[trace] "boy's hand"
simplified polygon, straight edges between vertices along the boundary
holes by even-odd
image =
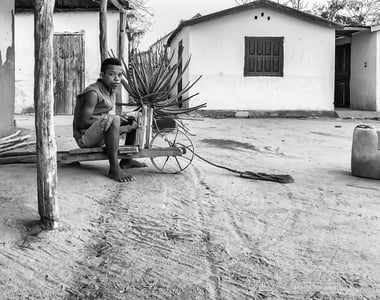
[[[133,121],[132,124],[128,125],[124,125],[120,127],[120,133],[126,133],[124,132],[128,133],[134,130],[138,127],[138,125],[136,121]]]
[[[131,126],[132,130],[134,130],[138,128],[138,124],[137,121],[133,120],[135,121],[133,121]]]
[[[121,125],[130,125],[137,120],[132,116],[123,116],[125,115],[121,116],[120,115]]]

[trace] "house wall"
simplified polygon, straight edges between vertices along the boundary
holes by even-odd
[[[380,111],[380,32],[378,28],[378,30],[374,32],[374,34],[376,37],[376,43],[377,41],[376,50],[376,111]]]
[[[248,110],[333,110],[334,94],[335,36],[335,29],[302,20],[268,8],[256,8],[251,10],[234,14],[194,25],[190,27],[189,43],[192,60],[189,71],[191,81],[202,74],[202,80],[193,88],[193,92],[201,93],[191,104],[198,104],[207,101],[207,109]],[[263,36],[284,37],[284,77],[244,77],[244,36]],[[253,18],[258,15],[257,21]],[[260,17],[263,12],[265,17]]]
[[[33,96],[34,76],[34,18],[32,13],[21,13],[16,15],[15,29],[16,35],[16,95],[15,112],[18,113],[26,112],[33,108],[34,104]],[[55,33],[84,31],[85,47],[85,86],[97,80],[100,70],[99,30],[99,12],[60,12],[54,14],[54,29]],[[118,47],[118,26],[119,12],[108,12],[107,29],[108,48],[113,50],[116,55]]]
[[[351,48],[351,70],[350,93],[350,106],[355,109],[370,110],[376,111],[376,94],[377,86],[376,88],[377,75],[379,64],[376,59],[376,54],[379,50],[377,49],[377,34],[366,32],[355,35],[353,34]]]
[[[14,4],[15,6],[14,0],[0,1],[0,137],[7,135],[13,127],[14,113],[14,90],[15,82],[14,59]]]
[[[189,44],[190,31],[189,27],[186,27],[172,40],[170,49],[170,53],[171,55],[174,51],[174,56],[172,61],[172,65],[178,61],[178,44],[182,39],[183,47],[183,56],[182,54],[183,68],[190,57],[190,42]],[[183,74],[182,79],[182,88],[183,86],[184,88],[189,81],[190,72],[189,74],[190,67],[191,66],[189,66],[187,71]],[[175,87],[172,92],[173,93],[177,93],[177,87]],[[185,93],[187,94],[182,97],[186,97],[189,93]],[[191,63],[193,62],[193,58],[191,58]],[[190,93],[192,92],[191,90]]]

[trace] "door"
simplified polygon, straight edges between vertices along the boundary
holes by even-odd
[[[54,111],[55,115],[66,114],[73,114],[76,101],[76,96],[84,89],[84,72],[85,68],[84,57],[84,33],[59,33],[54,35],[53,43],[54,51],[54,68],[53,72],[54,82]]]
[[[350,107],[350,72],[351,50],[351,45],[349,44],[342,45],[336,46],[335,71],[335,88],[334,103],[335,107]]]

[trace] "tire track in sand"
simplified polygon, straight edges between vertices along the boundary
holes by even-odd
[[[98,227],[93,237],[94,243],[88,247],[88,259],[84,264],[85,274],[77,281],[81,283],[75,289],[79,294],[84,296],[92,294],[100,295],[105,298],[122,299],[126,297],[166,299],[219,299],[217,288],[214,281],[210,281],[214,276],[215,272],[212,268],[213,262],[209,245],[209,235],[202,222],[198,209],[200,196],[199,185],[194,174],[190,168],[188,172],[178,175],[147,174],[144,178],[144,182],[133,182],[110,187],[108,196],[97,201],[103,207],[104,215],[93,223]],[[139,188],[144,185],[144,189]]]

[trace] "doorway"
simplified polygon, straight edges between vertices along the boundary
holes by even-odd
[[[53,71],[54,85],[54,115],[69,114],[73,114],[76,102],[76,97],[84,88],[85,79],[84,74],[85,69],[84,50],[84,33],[56,33],[53,38],[54,56],[54,67]]]
[[[351,44],[340,45],[336,46],[335,69],[335,81],[334,104],[335,107],[339,107],[350,108],[350,83],[351,67],[350,69],[351,61]]]

